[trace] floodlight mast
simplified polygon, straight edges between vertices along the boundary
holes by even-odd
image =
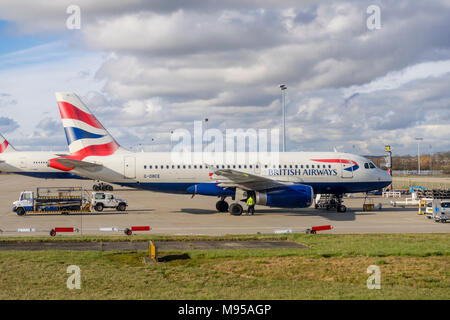
[[[286,138],[285,134],[286,130],[286,119],[285,100],[285,91],[287,88],[288,87],[284,84],[280,84],[279,86],[281,90],[282,114],[283,120],[282,118],[283,124],[283,152],[286,152]]]

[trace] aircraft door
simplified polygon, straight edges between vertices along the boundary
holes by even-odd
[[[354,164],[350,161],[346,159],[341,159],[341,168],[342,178],[353,178],[353,168]]]
[[[27,167],[28,163],[27,158],[23,157],[24,158],[20,158],[19,163],[19,167],[23,169],[26,169],[28,166]]]
[[[135,157],[126,156],[128,157],[124,157],[124,177],[130,179],[135,179],[136,177],[136,162]]]

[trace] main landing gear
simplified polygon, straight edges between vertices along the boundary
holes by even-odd
[[[98,183],[93,185],[93,190],[96,191],[113,191],[113,186],[102,182],[100,182]]]
[[[343,195],[341,194],[336,195],[334,194],[318,194],[316,198],[315,209],[320,209],[318,208],[329,210],[333,208],[338,212],[342,213],[347,211],[347,210],[346,206],[342,204],[343,200],[342,201]]]
[[[225,197],[222,197],[216,204],[216,208],[218,212],[228,212],[232,215],[237,216],[239,216],[243,214],[244,210],[241,204],[237,203],[233,203],[230,205],[225,201]]]

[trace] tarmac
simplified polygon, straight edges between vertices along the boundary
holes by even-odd
[[[338,213],[333,210],[317,210],[312,207],[303,209],[284,209],[256,206],[256,214],[252,216],[231,216],[226,213],[216,212],[215,204],[218,199],[214,197],[167,194],[124,188],[115,185],[114,196],[127,199],[129,206],[125,213],[120,213],[114,210],[106,210],[100,214],[96,213],[84,215],[59,215],[19,216],[12,211],[12,202],[18,199],[21,191],[28,190],[36,191],[36,187],[56,187],[79,186],[91,190],[93,182],[88,180],[46,180],[14,175],[0,175],[0,229],[5,232],[0,233],[0,237],[48,235],[50,230],[56,227],[73,227],[80,230],[74,235],[123,235],[123,231],[111,232],[100,232],[99,227],[114,227],[120,230],[134,226],[151,226],[151,231],[134,232],[133,234],[178,235],[216,235],[239,234],[270,234],[276,231],[295,232],[302,232],[313,226],[330,225],[334,228],[320,233],[343,234],[368,233],[450,233],[450,223],[437,223],[418,214],[418,209],[414,207],[410,208],[392,207],[388,205],[393,198],[369,197],[374,204],[383,203],[382,210],[363,211],[364,194],[357,194],[350,198],[345,198],[344,203],[348,209],[346,213]],[[33,228],[40,232],[20,233],[14,232],[19,228]]]

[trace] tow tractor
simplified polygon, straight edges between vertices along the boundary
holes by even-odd
[[[315,209],[324,209],[328,210],[332,208],[335,208],[337,212],[346,212],[347,209],[345,205],[342,204],[342,196],[344,195],[326,194],[318,194],[316,195],[315,204]]]
[[[48,187],[44,188],[37,188],[36,193],[32,191],[22,191],[18,200],[13,202],[13,211],[17,213],[17,215],[22,216],[25,214],[44,214],[48,213],[52,214],[59,213],[63,214],[74,213],[83,213],[90,212],[90,203],[88,193],[83,188],[79,187],[58,188],[52,187]]]

